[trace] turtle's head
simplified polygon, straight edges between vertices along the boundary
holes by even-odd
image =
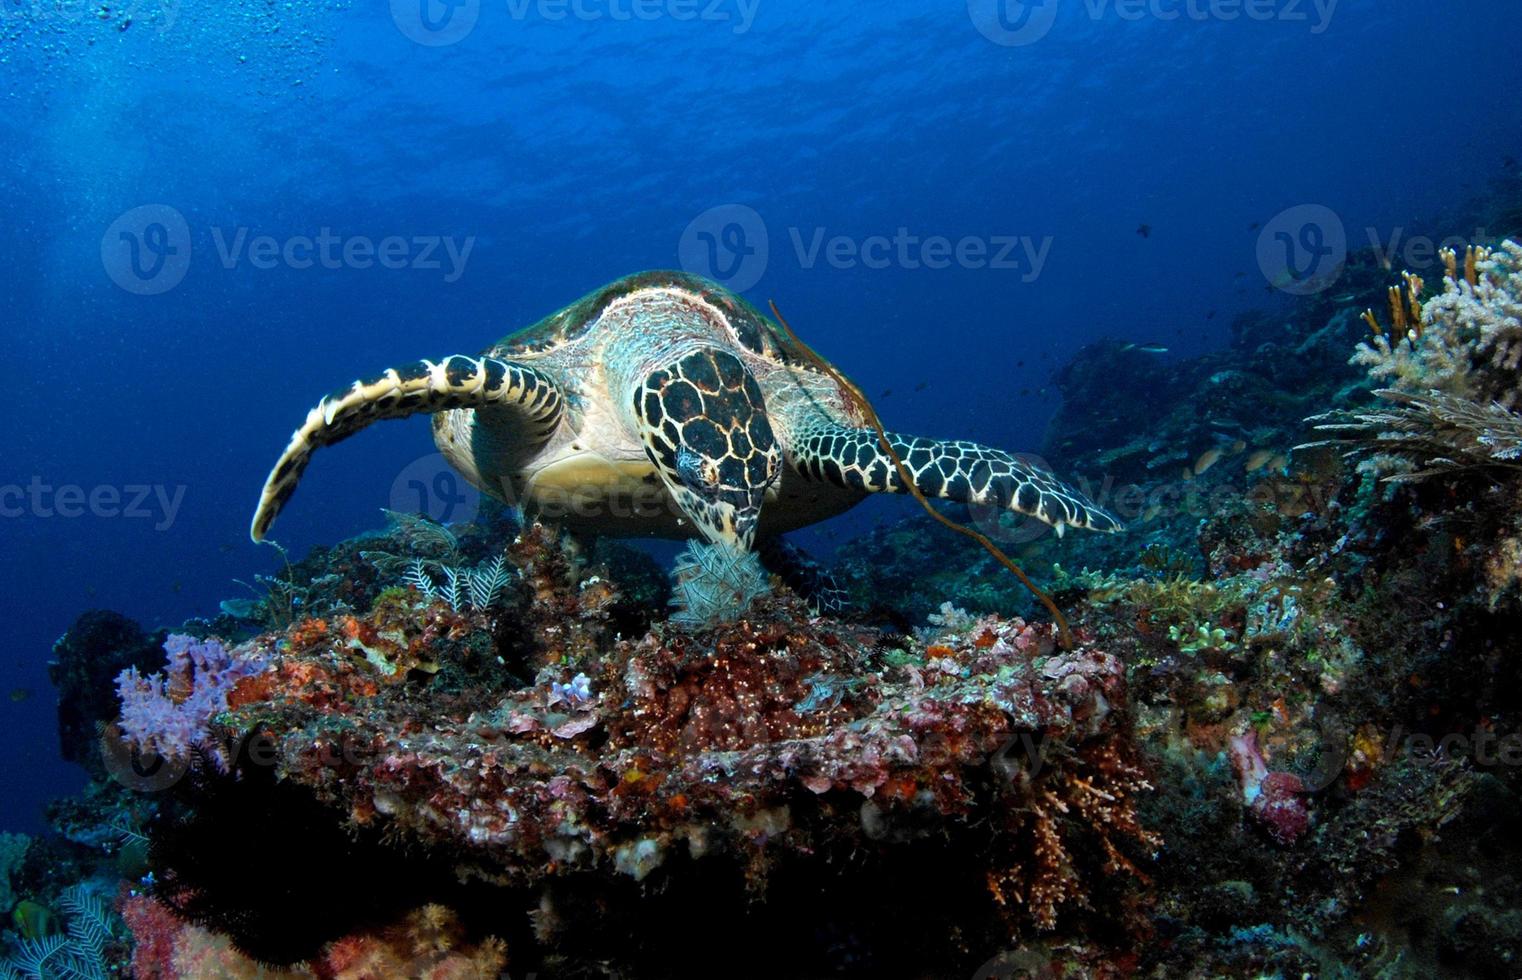
[[[781,453],[766,415],[762,393],[753,376],[736,356],[726,351],[705,347],[689,353],[667,366],[651,372],[634,393],[634,409],[648,455],[682,511],[709,541],[751,549],[764,498],[781,470]]]

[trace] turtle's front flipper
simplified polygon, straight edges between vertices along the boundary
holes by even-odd
[[[1106,533],[1123,530],[1121,523],[1078,490],[1064,483],[1044,467],[999,450],[966,441],[947,441],[890,433],[887,438],[911,475],[918,490],[927,497],[935,497],[1005,509],[1032,516],[1062,531],[1067,525]],[[793,467],[809,478],[865,492],[907,492],[892,459],[883,451],[875,430],[828,426],[805,435],[793,449]]]
[[[453,355],[436,362],[425,360],[387,370],[377,377],[361,380],[322,399],[295,434],[266,481],[250,531],[255,542],[261,540],[289,498],[316,449],[339,442],[377,420],[466,408],[511,410],[521,416],[528,439],[547,440],[562,415],[564,400],[558,385],[531,367],[495,358]]]

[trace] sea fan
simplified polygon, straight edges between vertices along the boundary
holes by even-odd
[[[428,603],[441,598],[457,613],[467,606],[484,610],[495,604],[512,578],[505,557],[500,556],[494,560],[471,569],[448,565],[439,566],[445,582],[442,587],[436,582],[423,559],[412,559],[402,578],[403,583],[416,589]]]
[[[31,980],[40,980],[54,971],[49,963],[61,955],[68,942],[68,937],[61,934],[54,934],[34,939],[22,939],[18,944],[15,954],[2,964],[4,972],[0,974],[8,980],[12,978],[27,978]]]
[[[693,541],[686,550],[677,556],[673,570],[675,582],[671,604],[675,611],[670,618],[670,623],[689,628],[701,628],[735,620],[744,614],[754,601],[770,592],[770,580],[755,553],[736,549],[730,546]]]

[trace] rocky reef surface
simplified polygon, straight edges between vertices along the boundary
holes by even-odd
[[[10,913],[13,974],[159,977],[812,976],[993,977],[1512,977],[1522,962],[1522,705],[1522,488],[1517,366],[1522,349],[1522,247],[1444,254],[1441,283],[1389,276],[1357,257],[1348,279],[1369,310],[1309,297],[1287,316],[1243,318],[1228,349],[1184,362],[1103,343],[1080,353],[1060,379],[1068,398],[1044,453],[1130,521],[1128,535],[1057,537],[1027,523],[947,508],[996,540],[1046,587],[1071,624],[1071,645],[990,554],[922,517],[877,530],[843,547],[833,570],[854,612],[817,617],[779,581],[731,622],[671,616],[666,573],[642,553],[605,541],[589,546],[496,513],[461,528],[396,514],[384,530],[312,553],[211,618],[153,635],[110,613],[86,614],[54,649],[63,751],[93,776],[87,792],[54,805],[50,836],[0,836],[0,896]],[[1138,437],[1133,392],[1112,382],[1124,373],[1154,394],[1155,418]],[[1116,371],[1141,356],[1149,374]]]

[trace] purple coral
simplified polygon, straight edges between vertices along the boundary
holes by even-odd
[[[155,753],[169,759],[185,758],[194,747],[204,750],[224,772],[229,760],[209,732],[210,719],[228,709],[228,696],[239,680],[262,673],[269,666],[259,657],[233,654],[214,638],[202,642],[184,634],[171,634],[163,645],[168,656],[165,670],[144,678],[134,666],[117,676],[117,691],[122,707],[119,725],[126,742],[139,753]]]

